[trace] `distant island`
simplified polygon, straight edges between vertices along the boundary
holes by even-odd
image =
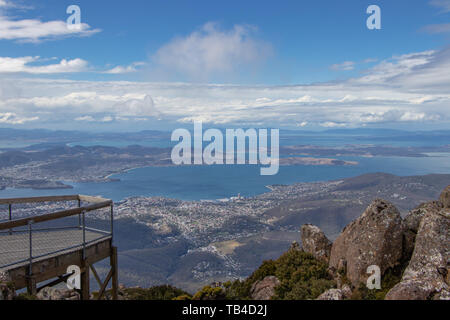
[[[329,158],[322,158],[302,157],[290,157],[286,158],[281,158],[280,161],[280,165],[356,165],[359,163],[356,161],[350,161],[340,160]]]

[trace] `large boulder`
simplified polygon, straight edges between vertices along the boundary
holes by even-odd
[[[275,287],[279,285],[280,283],[279,279],[277,277],[273,276],[268,276],[263,279],[264,280],[257,281],[252,285],[251,290],[251,298],[254,300],[270,300],[275,294]]]
[[[331,289],[327,290],[319,296],[316,300],[339,300],[350,299],[352,294],[352,292],[349,286],[348,285],[344,285],[341,289]]]
[[[404,234],[403,245],[403,254],[404,260],[408,261],[413,253],[415,242],[416,235],[418,231],[420,223],[423,217],[427,212],[432,211],[439,212],[443,207],[442,203],[439,201],[431,201],[422,204],[417,207],[409,212],[406,216],[403,221]]]
[[[316,300],[343,300],[344,298],[343,294],[341,289],[329,289],[320,295]]]
[[[330,255],[332,244],[321,230],[316,226],[310,224],[306,224],[301,227],[301,231],[302,247],[305,252],[311,253],[315,257],[327,263],[329,262]]]
[[[15,289],[13,284],[8,274],[4,272],[0,272],[0,300],[13,300],[15,296]]]
[[[65,289],[65,288],[61,289],[49,287],[45,287],[39,291],[36,296],[38,300],[80,300],[80,296],[78,292],[74,290]]]
[[[450,185],[443,190],[443,191],[440,196],[440,201],[444,207],[445,208],[450,208]]]
[[[381,274],[390,268],[397,266],[400,262],[402,255],[402,242],[403,238],[402,225],[402,220],[399,211],[390,203],[380,199],[373,201],[359,218],[348,224],[332,245],[330,260],[330,268],[345,273],[347,277],[356,288],[361,283],[365,283],[368,277],[367,268],[372,265],[376,265],[380,268]]]
[[[413,231],[411,232],[417,233],[422,219],[426,212],[431,211],[429,210],[436,211],[440,211],[443,207],[442,203],[439,201],[428,201],[430,202],[423,203],[419,205],[419,206],[412,210],[405,216],[404,220],[404,224],[407,229]]]
[[[434,210],[430,210],[425,213],[420,223],[415,242],[414,252],[400,282],[391,289],[385,297],[389,300],[415,300],[438,299],[446,299],[450,298],[449,280],[449,271],[450,237],[449,233],[450,227],[450,209],[441,209],[440,211]]]

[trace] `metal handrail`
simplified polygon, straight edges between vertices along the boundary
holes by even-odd
[[[64,195],[62,196],[49,196],[39,197],[17,198],[10,198],[0,199],[0,204],[18,204],[29,203],[50,202],[58,202],[69,201],[78,200],[80,199],[80,195]]]
[[[82,214],[83,211],[88,212],[103,208],[112,206],[112,200],[108,200],[106,201],[97,203],[82,207],[72,209],[64,210],[52,213],[25,218],[18,219],[0,223],[0,230],[10,229],[22,226],[27,226],[29,221],[33,221],[37,223],[54,220],[56,219]]]

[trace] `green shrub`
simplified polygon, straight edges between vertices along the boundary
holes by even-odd
[[[258,269],[253,272],[253,274],[243,281],[239,280],[232,282],[228,282],[224,284],[225,298],[232,300],[244,300],[251,299],[251,287],[255,282],[263,279],[268,276],[275,276],[280,280],[280,285],[275,288],[276,294],[274,299],[287,299],[291,300],[304,299],[314,299],[326,290],[335,286],[335,282],[331,280],[327,271],[327,265],[316,259],[312,255],[296,249],[290,249],[276,260],[272,260],[264,261]]]
[[[327,264],[314,258],[311,254],[298,250],[291,249],[282,255],[276,262],[276,270],[275,274],[281,283],[276,289],[276,294],[275,299],[301,300],[308,299],[315,299],[324,291],[335,286],[334,282],[330,277],[327,270],[328,268]]]
[[[173,300],[192,300],[192,297],[189,295],[184,294],[184,295],[179,296],[172,299]]]
[[[127,288],[122,291],[127,300],[171,300],[178,297],[183,296],[191,297],[188,293],[182,290],[172,286],[168,285],[160,285],[162,286],[157,286],[145,289],[143,288]]]
[[[18,294],[18,295],[14,297],[14,300],[37,300],[37,299],[36,295],[31,295],[27,293],[22,293]]]
[[[193,300],[221,300],[225,299],[225,293],[222,288],[218,287],[205,286],[193,296]]]

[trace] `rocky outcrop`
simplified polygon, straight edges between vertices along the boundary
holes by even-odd
[[[316,300],[339,300],[350,299],[352,294],[352,292],[349,286],[348,285],[344,285],[341,289],[330,289],[321,294]]]
[[[329,289],[320,295],[316,300],[343,300],[344,298],[341,289]]]
[[[381,199],[377,199],[371,203],[361,216],[345,227],[332,246],[330,260],[330,268],[339,271],[345,267],[344,271],[353,286],[357,286],[361,283],[365,283],[368,277],[367,268],[371,265],[377,265],[380,269],[382,274],[389,268],[397,266],[400,262],[402,255],[402,244],[403,240],[402,223],[399,211],[390,203]]]
[[[275,287],[279,285],[280,281],[274,276],[268,276],[263,279],[264,280],[257,281],[252,285],[251,290],[251,298],[255,300],[270,300],[275,294]]]
[[[301,250],[300,246],[297,241],[293,241],[291,244],[289,251],[290,250]]]
[[[429,202],[423,203],[416,208],[412,210],[405,216],[404,221],[404,225],[407,229],[413,231],[411,232],[417,233],[422,219],[426,212],[430,211],[440,211],[443,207],[442,203],[439,201],[431,201]]]
[[[80,296],[79,293],[74,290],[64,289],[59,289],[50,287],[46,287],[42,289],[41,289],[35,297],[39,300],[80,300]]]
[[[306,224],[301,227],[301,231],[302,247],[305,252],[311,253],[314,257],[327,263],[329,262],[330,255],[331,251],[332,243],[318,227],[310,224]]]
[[[409,212],[406,216],[403,221],[403,227],[404,231],[403,238],[403,260],[408,260],[410,259],[414,249],[416,235],[418,231],[420,223],[423,217],[427,212],[432,211],[436,212],[440,211],[444,207],[440,201],[431,201],[422,204],[417,207]]]
[[[450,208],[450,185],[443,190],[443,191],[440,196],[440,201],[444,207],[445,208]]]
[[[450,299],[449,277],[450,231],[450,210],[448,209],[434,210],[428,210],[424,215],[420,223],[415,241],[414,252],[400,282],[391,289],[385,297],[389,300],[414,300],[437,299]]]
[[[0,272],[0,300],[13,300],[15,296],[15,290],[14,286],[9,277],[9,275],[3,272]]]

